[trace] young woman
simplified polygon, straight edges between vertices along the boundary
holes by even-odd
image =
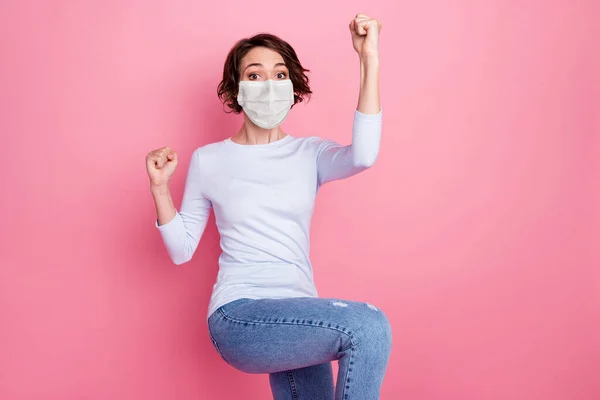
[[[236,113],[244,112],[244,123],[233,137],[195,149],[191,158],[180,211],[176,211],[167,185],[177,166],[177,154],[169,146],[154,150],[147,155],[146,163],[157,213],[156,225],[174,264],[182,264],[191,259],[205,228],[210,210],[214,210],[222,248],[217,279],[211,296],[207,318],[210,337],[221,358],[235,368],[248,373],[268,373],[274,399],[337,400],[345,399],[362,400],[378,399],[391,349],[391,327],[386,315],[374,305],[362,302],[318,297],[309,256],[309,229],[316,193],[323,184],[357,174],[374,164],[379,151],[382,120],[378,84],[379,65],[378,50],[379,22],[359,13],[350,23],[352,43],[360,58],[360,92],[355,112],[351,145],[346,146],[316,137],[299,138],[285,133],[280,126],[292,107],[311,94],[305,71],[292,47],[276,36],[263,34],[239,41],[228,53],[218,93],[223,103]],[[339,371],[335,388],[332,373],[332,360],[339,360]]]

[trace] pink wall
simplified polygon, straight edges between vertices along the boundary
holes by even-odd
[[[284,129],[297,136],[317,134],[347,143],[357,94],[358,66],[346,24],[359,11],[382,19],[382,98],[385,116],[381,156],[374,168],[358,177],[326,186],[319,196],[312,234],[315,275],[321,295],[369,301],[382,307],[392,320],[395,343],[381,399],[591,400],[600,398],[600,294],[599,253],[592,240],[600,236],[600,194],[595,186],[600,178],[598,28],[592,28],[600,12],[597,1],[430,1],[423,2],[367,1],[253,3],[238,1],[3,1],[0,10],[0,130],[3,146],[0,270],[0,399],[147,399],[267,399],[269,395],[267,375],[246,375],[221,362],[208,339],[205,312],[217,269],[218,241],[213,221],[192,262],[181,267],[171,265],[153,224],[154,212],[143,161],[148,150],[169,144],[180,152],[182,162],[171,186],[179,206],[189,157],[195,147],[231,136],[241,119],[223,114],[215,94],[223,59],[234,40],[261,30],[276,33],[291,42],[312,74],[313,101],[294,108]]]

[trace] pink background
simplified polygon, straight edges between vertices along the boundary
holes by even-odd
[[[382,19],[381,62],[384,135],[378,164],[360,176],[326,186],[319,195],[312,233],[315,276],[321,296],[368,301],[381,307],[393,322],[394,344],[381,399],[591,400],[600,398],[600,255],[596,241],[600,234],[600,150],[599,29],[594,27],[600,13],[597,1],[347,1],[261,2],[233,1],[3,1],[0,10],[0,129],[3,147],[0,237],[0,399],[270,399],[267,376],[243,374],[221,361],[208,338],[205,314],[217,270],[218,238],[213,219],[192,261],[179,268],[171,264],[153,223],[155,216],[143,159],[150,149],[170,145],[180,152],[181,163],[171,185],[175,201],[179,207],[189,158],[194,148],[232,135],[242,120],[223,113],[215,92],[226,53],[237,39],[263,30],[278,34],[292,44],[311,73],[313,100],[294,108],[283,129],[297,136],[318,135],[348,143],[360,72],[346,25],[358,11]]]

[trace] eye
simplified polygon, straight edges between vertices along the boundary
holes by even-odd
[[[277,73],[276,77],[280,79],[285,79],[287,76],[285,72],[280,72],[278,73]]]
[[[254,73],[250,73],[248,76],[250,80],[254,80],[258,79],[258,74]]]

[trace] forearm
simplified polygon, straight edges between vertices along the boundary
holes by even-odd
[[[157,186],[151,185],[151,191],[155,204],[156,211],[158,224],[159,226],[164,225],[173,220],[176,214],[176,210],[167,184]]]
[[[360,62],[360,89],[357,110],[362,113],[367,114],[377,114],[381,111],[379,91],[379,58],[377,53],[373,53],[359,58]]]

